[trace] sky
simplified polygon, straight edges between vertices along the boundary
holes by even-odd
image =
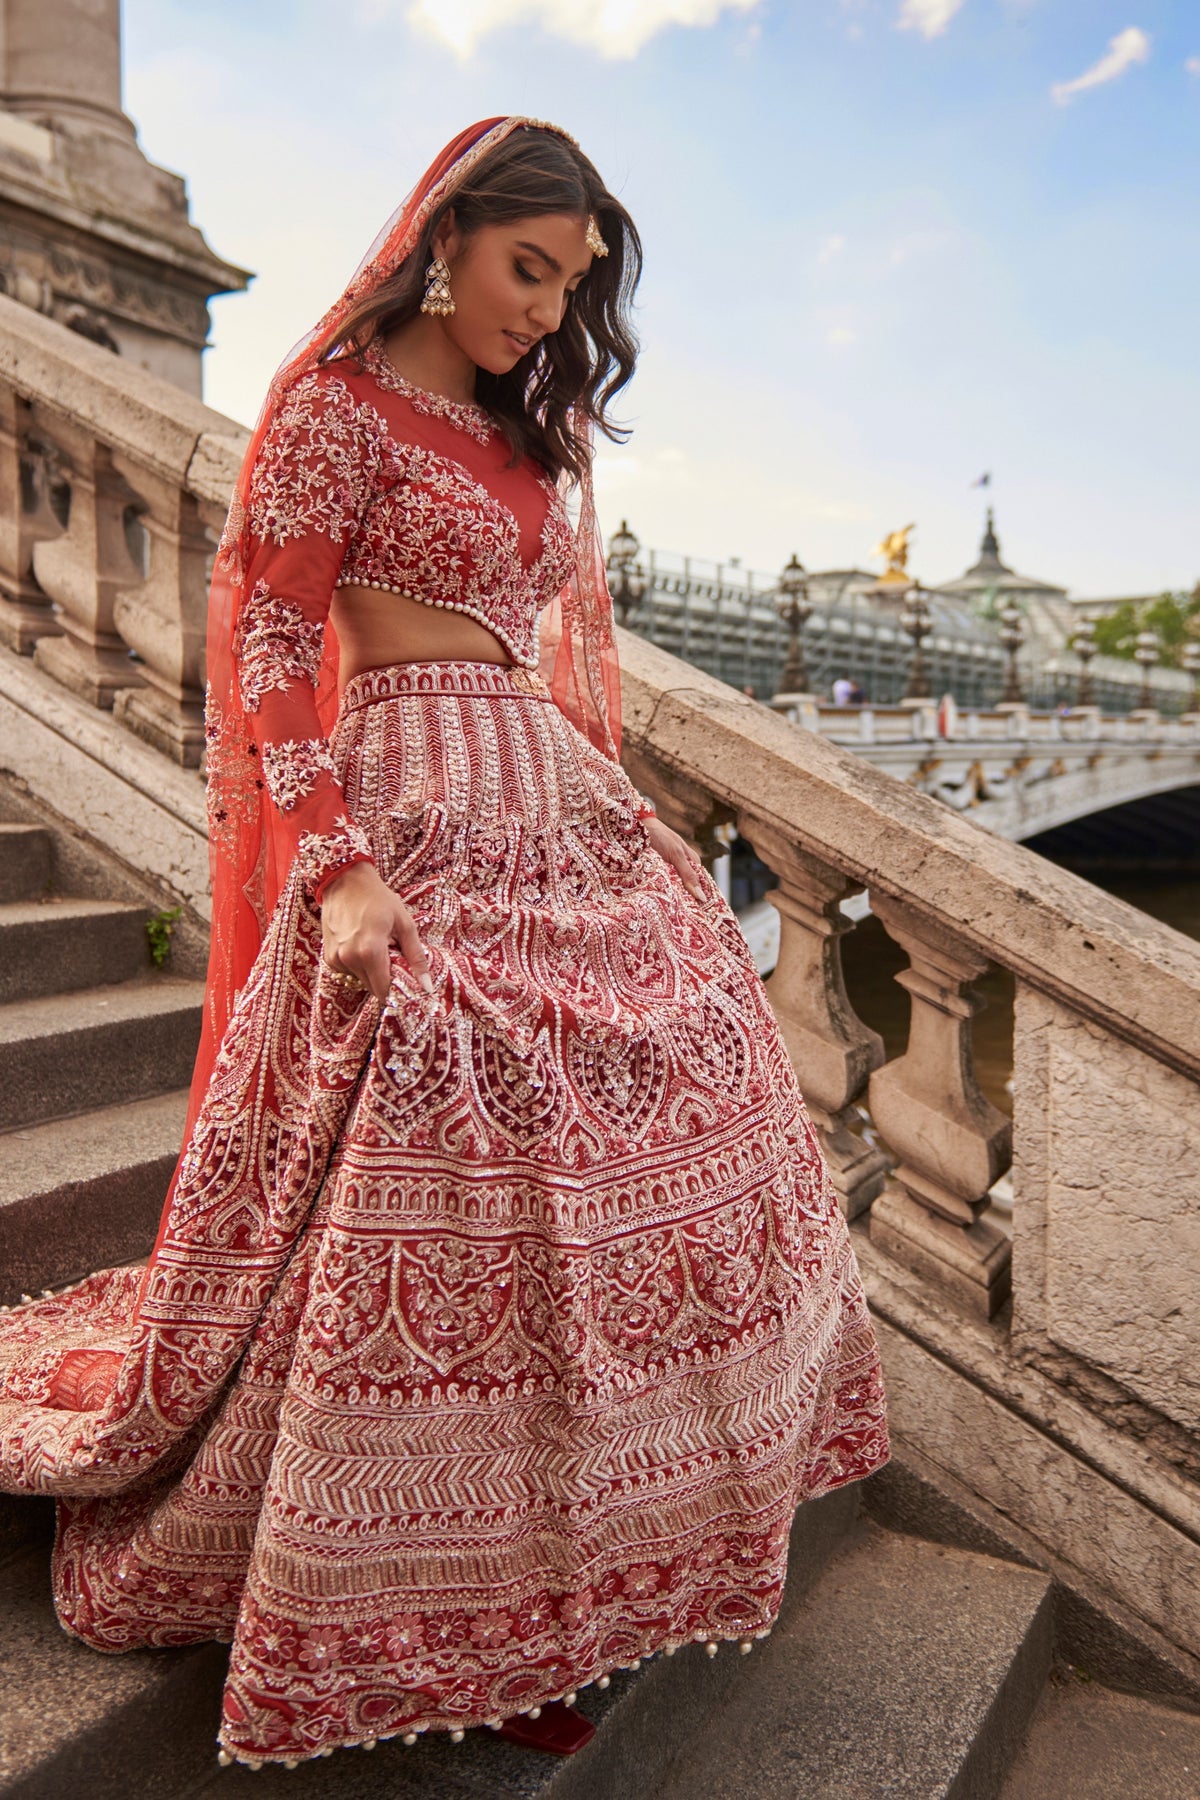
[[[974,562],[985,500],[993,501],[1006,561],[1088,597],[1189,588],[1200,578],[1200,3],[1196,0],[337,0],[124,0],[125,103],[149,157],[187,177],[193,216],[220,255],[257,272],[249,293],[215,300],[205,396],[213,407],[250,423],[275,365],[339,292],[373,236],[444,142],[473,119],[512,111],[554,120],[573,132],[638,223],[647,257],[636,313],[642,361],[615,409],[634,435],[597,458],[597,496],[606,532],[626,518],[644,545],[775,573],[794,551],[809,568],[881,566],[871,551],[885,532],[915,521],[909,567],[931,585]]]

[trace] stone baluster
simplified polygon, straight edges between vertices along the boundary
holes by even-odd
[[[45,455],[40,455],[31,433],[32,407],[9,387],[0,387],[0,643],[22,655],[31,654],[39,638],[54,636],[61,632],[50,601],[33,576],[33,551],[38,541],[59,536],[64,521],[54,513],[50,492],[52,472]]]
[[[974,1315],[991,1318],[1006,1299],[1011,1287],[1011,1242],[1002,1228],[983,1217],[991,1186],[1010,1164],[1011,1124],[981,1093],[974,1074],[970,1021],[981,1004],[969,987],[986,969],[986,960],[953,932],[905,903],[872,893],[872,909],[910,959],[910,967],[896,978],[912,997],[907,1051],[870,1075],[869,1106],[875,1126],[899,1160],[893,1176],[871,1210],[871,1238],[890,1254],[926,1277]]]
[[[70,497],[66,527],[60,536],[34,544],[32,568],[40,587],[55,603],[63,635],[39,640],[34,653],[36,663],[55,679],[96,706],[111,708],[116,691],[139,684],[141,677],[116,626],[114,609],[117,593],[139,574],[130,546],[129,521],[139,497],[115,467],[112,456],[88,428],[59,417],[44,424],[34,410],[38,431],[60,458]]]
[[[884,1061],[883,1040],[857,1017],[846,994],[841,959],[841,936],[854,926],[840,910],[840,901],[861,890],[862,884],[803,851],[784,835],[743,813],[738,827],[763,861],[778,874],[780,885],[767,896],[780,915],[780,945],[777,966],[765,985],[847,1218],[863,1213],[883,1187],[889,1160],[882,1151],[866,1142],[855,1127],[862,1122],[855,1100],[863,1093],[870,1072]]]
[[[139,655],[144,685],[124,689],[116,698],[115,715],[121,723],[184,767],[199,767],[204,747],[203,701],[205,634],[209,568],[216,540],[201,504],[174,480],[135,466],[118,453],[113,462],[131,484],[136,483],[141,502],[135,526],[141,538],[143,577],[136,586],[128,584],[116,596],[114,617],[125,643]]]
[[[637,788],[653,801],[658,815],[667,825],[696,846],[711,873],[713,864],[729,851],[728,834],[719,828],[735,823],[732,811],[716,800],[707,789],[675,769],[665,770],[627,742],[622,759],[623,766]]]

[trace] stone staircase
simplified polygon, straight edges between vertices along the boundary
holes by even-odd
[[[152,967],[145,926],[152,907],[130,898],[110,899],[71,889],[103,884],[103,868],[90,868],[85,879],[50,825],[0,816],[0,1304],[9,1304],[25,1292],[64,1285],[102,1264],[135,1259],[153,1242],[162,1199],[178,1151],[203,993],[201,983]]]
[[[1106,1800],[1200,1796],[1200,1715],[1094,1686],[1086,1691],[1054,1659],[1073,1650],[1055,1582],[1041,1571],[983,1550],[939,1521],[939,1543],[913,1534],[909,1486],[892,1478],[827,1497],[797,1514],[787,1601],[777,1630],[746,1659],[727,1646],[711,1661],[699,1646],[621,1674],[579,1700],[599,1726],[592,1746],[565,1764],[472,1732],[460,1746],[432,1736],[409,1750],[396,1741],[289,1770],[218,1769],[214,1741],[226,1649],[220,1646],[102,1657],[64,1636],[51,1611],[48,1566],[53,1511],[47,1501],[0,1500],[0,1683],[0,1800],[174,1800],[244,1791],[307,1800],[868,1800]],[[113,880],[86,862],[52,822],[16,815],[0,796],[0,1302],[69,1282],[93,1268],[146,1254],[178,1146],[202,993],[198,980],[150,966],[144,922],[153,907]]]

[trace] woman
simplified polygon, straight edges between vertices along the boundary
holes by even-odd
[[[591,501],[589,431],[634,367],[626,312],[641,260],[633,223],[567,134],[536,121],[507,117],[472,127],[444,151],[332,311],[276,377],[238,485],[213,582],[208,720],[214,883],[213,956],[190,1130],[148,1269],[111,1270],[12,1313],[1,1332],[0,1472],[8,1488],[61,1496],[53,1581],[63,1626],[99,1649],[232,1640],[220,1738],[223,1759],[290,1762],[383,1737],[488,1725],[565,1753],[588,1738],[574,1690],[661,1648],[765,1635],[778,1608],[795,1504],[876,1469],[887,1455],[877,1356],[847,1235],[760,983],[734,920],[692,849],[653,816],[617,763],[619,687]],[[579,491],[574,529],[559,491]]]

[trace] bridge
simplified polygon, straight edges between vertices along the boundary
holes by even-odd
[[[941,733],[932,707],[881,705],[855,712],[797,701],[794,720],[628,630],[621,631],[626,765],[637,784],[714,864],[736,833],[775,874],[780,943],[767,989],[853,1234],[884,1356],[896,1461],[868,1498],[880,1518],[970,1552],[1031,1587],[1029,1618],[1000,1656],[1000,1623],[981,1625],[982,1564],[934,1603],[932,1552],[897,1611],[933,1606],[916,1671],[960,1615],[987,1650],[974,1721],[1017,1707],[1004,1729],[1022,1734],[1051,1650],[1118,1684],[1200,1700],[1200,1203],[1200,947],[1011,839],[1136,792],[1160,800],[1197,782],[1197,719],[1082,712],[1066,717],[979,705]],[[0,296],[0,816],[7,859],[1,968],[19,995],[0,1006],[0,1301],[147,1251],[178,1133],[208,912],[201,733],[206,572],[247,433],[171,385]],[[211,1752],[208,1708],[219,1651],[202,1661],[100,1659],[80,1700],[80,1666],[44,1619],[37,1654],[21,1662],[23,1754],[47,1793],[64,1756],[105,1764],[88,1792],[118,1800],[131,1743],[158,1754],[161,1694],[189,1693],[171,1712],[172,1794],[200,1787]],[[903,956],[908,1042],[892,1054],[847,1000],[840,947],[867,903]],[[696,1714],[687,1653],[623,1682],[613,1717],[654,1773]],[[971,1028],[976,982],[990,963],[1016,985],[1012,1119],[987,1101],[976,1078]],[[916,1691],[908,1712],[937,1745],[977,1666],[965,1635],[935,1706]],[[146,912],[179,909],[168,968],[150,968],[142,930]],[[845,1691],[875,1691],[870,1640]],[[832,1530],[837,1513],[802,1510],[800,1531]],[[798,1568],[820,1559],[820,1544],[800,1536]],[[18,1538],[35,1574],[45,1550]],[[1003,1180],[1013,1196],[1006,1215],[993,1202]]]
[[[790,721],[852,750],[855,754],[1006,838],[1019,841],[1113,807],[1200,784],[1200,712],[1165,718],[1153,709],[1110,715],[1093,705],[1040,714],[1023,705],[963,712],[926,703],[894,708],[836,707],[804,700],[779,708]]]

